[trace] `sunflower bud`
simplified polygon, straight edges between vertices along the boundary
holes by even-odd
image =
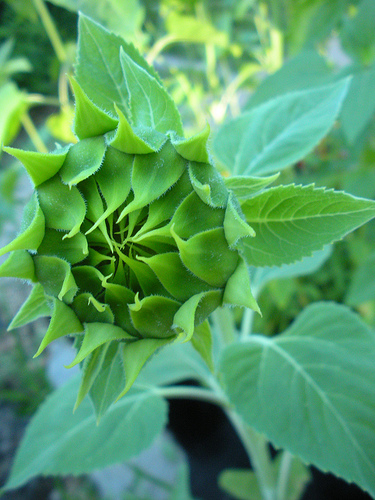
[[[76,80],[71,79],[76,106],[74,127],[77,143],[46,154],[3,148],[23,163],[35,187],[32,198],[25,210],[23,229],[19,236],[0,251],[1,255],[11,251],[9,258],[0,268],[0,275],[19,277],[35,283],[35,287],[10,326],[14,328],[43,315],[51,314],[50,324],[36,355],[55,339],[68,335],[76,336],[77,355],[70,366],[83,362],[83,380],[78,400],[78,404],[111,359],[120,358],[126,384],[117,391],[117,399],[129,389],[147,359],[159,348],[173,342],[191,340],[202,356],[211,342],[207,318],[217,308],[224,305],[258,308],[251,292],[247,267],[241,253],[242,240],[254,235],[244,218],[236,198],[227,188],[210,160],[207,148],[209,127],[187,140],[159,120],[158,126],[140,125],[141,113],[136,118],[133,105],[132,120],[114,103],[115,114],[107,112],[93,102]],[[135,64],[128,55],[121,53],[119,67],[128,83]],[[142,77],[154,80],[160,102],[170,98],[156,80],[142,69]]]

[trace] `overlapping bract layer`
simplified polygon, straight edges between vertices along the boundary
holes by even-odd
[[[120,351],[125,375],[125,392],[131,386],[144,363],[155,350],[169,342],[190,340],[201,353],[209,351],[211,339],[207,318],[216,308],[226,304],[257,308],[250,289],[248,270],[241,254],[241,246],[244,238],[252,237],[254,233],[245,221],[236,198],[226,187],[220,175],[210,162],[207,150],[208,127],[201,133],[189,139],[182,138],[175,132],[162,133],[151,128],[136,129],[118,108],[116,118],[99,109],[86,95],[74,79],[72,83],[76,99],[75,133],[80,141],[75,144],[47,155],[8,148],[8,152],[22,161],[35,185],[35,192],[25,211],[24,230],[14,241],[1,250],[1,254],[12,252],[1,268],[1,275],[21,277],[37,284],[10,326],[16,327],[51,311],[50,324],[37,355],[53,340],[66,335],[76,335],[78,352],[71,366],[85,360],[83,381],[79,401],[87,392],[104,365]]]

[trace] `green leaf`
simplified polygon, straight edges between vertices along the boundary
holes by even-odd
[[[168,338],[148,338],[124,344],[122,348],[122,353],[125,376],[125,386],[121,393],[117,397],[116,401],[123,397],[131,388],[145,363],[156,351],[170,343],[174,339]]]
[[[76,68],[76,74],[77,80],[89,98],[100,108],[113,114],[115,113],[114,102],[128,118],[128,94],[119,58],[120,47],[124,48],[127,54],[140,66],[160,82],[159,78],[155,72],[140,55],[133,45],[127,43],[121,38],[109,32],[101,26],[81,13],[79,18],[78,61]]]
[[[81,322],[84,323],[104,323],[108,325],[114,323],[114,316],[108,304],[103,304],[98,301],[91,293],[83,292],[85,293],[79,293],[74,299],[71,305],[72,308]]]
[[[175,298],[180,301],[188,300],[191,296],[210,289],[209,285],[195,276],[184,266],[178,253],[176,252],[169,252],[171,253],[157,254],[148,258],[143,258],[139,257],[139,259],[147,264],[154,272],[165,289]]]
[[[333,303],[317,303],[305,309],[290,328],[280,335],[273,338],[257,335],[250,335],[245,342],[230,345],[224,352],[221,365],[225,389],[232,403],[248,424],[267,436],[275,446],[287,449],[293,454],[325,471],[329,471],[349,481],[353,481],[371,494],[375,496],[375,435],[374,426],[375,374],[373,362],[375,354],[375,333],[347,308]]]
[[[45,255],[56,256],[68,261],[71,264],[75,264],[85,259],[89,253],[87,239],[82,233],[77,233],[71,238],[64,238],[64,233],[53,229],[46,228],[44,237],[42,242],[38,248],[38,255]]]
[[[53,299],[53,310],[49,326],[39,347],[34,357],[34,358],[40,355],[47,346],[53,341],[67,335],[80,333],[83,331],[83,327],[72,309],[59,299]]]
[[[178,153],[187,160],[192,161],[204,163],[210,163],[209,154],[207,148],[207,143],[209,136],[210,132],[210,128],[208,122],[206,127],[199,133],[187,139],[183,139],[175,136],[172,136],[171,140],[173,145]]]
[[[243,203],[242,209],[247,221],[256,232],[256,237],[244,240],[244,255],[249,265],[260,266],[270,266],[288,264],[310,255],[315,251],[322,249],[324,245],[338,240],[375,216],[375,202],[361,198],[357,198],[345,193],[308,186],[300,186],[290,185],[271,188]]]
[[[76,80],[72,77],[70,77],[70,83],[73,89],[75,98],[75,114],[73,130],[79,139],[84,139],[102,135],[117,128],[118,121],[97,107],[87,96]]]
[[[186,169],[186,161],[176,153],[170,142],[167,142],[158,153],[152,153],[145,155],[139,155],[135,156],[132,173],[131,183],[134,194],[134,200],[128,204],[120,214],[119,221],[129,213],[145,206],[158,198],[162,195],[172,186],[176,183]]]
[[[118,326],[105,323],[90,322],[85,324],[85,332],[83,337],[83,341],[77,354],[73,361],[66,368],[70,368],[81,362],[88,355],[103,344],[115,340],[133,340],[134,337],[131,336]]]
[[[373,300],[375,297],[375,253],[372,253],[355,271],[349,286],[345,300],[348,305],[357,306],[367,301]]]
[[[215,140],[215,149],[219,158],[234,175],[242,174],[263,175],[282,170],[303,158],[312,150],[327,133],[336,119],[349,86],[349,79],[347,78],[333,84],[312,89],[292,92],[273,99],[243,114],[239,118],[225,124],[219,131]]]
[[[136,329],[140,332],[143,337],[149,337],[158,339],[162,339],[170,337],[175,337],[175,333],[172,328],[173,318],[180,306],[180,303],[172,299],[154,295],[146,297],[139,301],[137,294],[135,297],[135,303],[129,305],[131,319]]]
[[[45,231],[45,217],[38,202],[37,198],[34,194],[26,206],[24,211],[21,229],[21,233],[12,241],[7,245],[0,249],[0,256],[12,251],[19,250],[37,250],[44,237]]]
[[[147,135],[152,141],[146,141],[135,132],[127,119],[120,109],[115,105],[115,109],[119,119],[119,124],[116,133],[109,143],[115,148],[124,153],[131,154],[145,154],[158,151],[166,140],[166,137],[162,134],[155,133]]]
[[[224,182],[227,189],[232,191],[235,195],[241,202],[246,199],[251,198],[255,194],[267,187],[275,181],[279,176],[279,174],[274,174],[274,175],[266,177],[235,176],[224,178]]]
[[[35,187],[39,185],[51,178],[59,171],[63,164],[68,153],[68,148],[59,149],[54,152],[49,154],[30,151],[26,151],[9,147],[3,147],[4,151],[18,159],[24,166]]]
[[[46,294],[50,296],[55,297],[67,303],[71,302],[78,289],[78,287],[73,276],[70,264],[61,258],[50,256],[37,255],[33,257],[37,279],[42,285]]]
[[[328,245],[321,250],[313,253],[312,257],[304,257],[301,261],[291,264],[285,264],[279,267],[259,267],[255,268],[250,266],[251,284],[254,294],[257,296],[267,283],[276,279],[285,279],[308,275],[313,273],[319,269],[330,256],[332,252],[332,246]]]
[[[0,265],[0,277],[9,277],[22,279],[26,280],[30,280],[32,282],[36,282],[35,269],[33,260],[30,254],[25,250],[16,250],[11,252],[7,260]]]
[[[222,177],[214,166],[208,163],[199,163],[192,160],[189,164],[189,174],[192,185],[197,194],[203,202],[213,207],[224,207],[226,204],[228,196],[228,192],[226,188]]]
[[[190,343],[172,343],[164,347],[155,354],[148,362],[141,371],[137,380],[141,384],[148,384],[160,386],[174,384],[189,379],[199,380],[204,381],[210,376],[210,372],[206,364]]]
[[[252,94],[247,102],[245,109],[248,110],[257,106],[269,100],[290,92],[310,89],[322,86],[328,84],[334,77],[331,69],[324,58],[315,50],[304,50],[298,54],[285,62],[278,71],[270,75],[261,82],[254,93]]]
[[[190,340],[194,348],[200,355],[209,368],[212,373],[214,370],[214,365],[212,352],[213,350],[213,345],[211,329],[208,320],[206,320],[196,327],[192,336]]]
[[[375,83],[375,64],[371,68],[354,73],[351,84],[340,114],[340,119],[343,131],[347,140],[350,144],[354,144],[367,127],[375,112],[375,96],[373,91]]]
[[[51,310],[47,302],[44,292],[43,288],[38,282],[33,288],[29,296],[26,300],[22,305],[8,327],[8,331],[25,325],[41,317],[47,317],[51,315]]]
[[[7,491],[19,487],[34,477],[40,475],[81,475],[117,463],[129,460],[151,445],[156,436],[162,431],[167,419],[167,406],[165,401],[156,394],[134,388],[131,393],[109,409],[98,426],[89,401],[85,399],[73,415],[74,401],[78,386],[79,379],[74,377],[71,381],[53,393],[39,409],[28,427],[16,456],[11,474],[3,490]]]
[[[121,47],[120,49],[120,59],[129,98],[129,111],[132,122],[135,126],[142,127],[148,127],[163,133],[174,131],[179,135],[183,134],[181,119],[175,104],[162,85],[142,67],[137,64]]]
[[[88,234],[101,224],[105,219],[124,203],[131,189],[131,176],[133,161],[133,157],[117,150],[112,147],[108,147],[104,159],[103,164],[99,171],[96,173],[95,177],[107,206],[102,215],[97,219],[95,223],[87,233]]]
[[[100,361],[100,367],[95,375],[95,379],[90,387],[90,398],[93,404],[98,423],[102,418],[112,403],[117,399],[125,384],[125,376],[122,355],[122,345],[117,342],[112,342],[101,347],[105,349],[103,356],[103,360]],[[79,400],[77,397],[76,408]],[[95,355],[96,351],[92,354]],[[82,387],[81,383],[80,392]]]
[[[37,190],[39,202],[46,221],[46,227],[53,229],[69,231],[64,237],[70,238],[79,232],[82,223],[86,213],[86,205],[78,189],[74,185],[70,188],[66,185],[62,183],[58,175],[57,175],[38,186]]]
[[[171,230],[177,246],[179,250],[181,259],[185,266],[197,277],[214,287],[222,287],[226,282],[237,266],[238,260],[238,253],[229,249],[223,228],[216,228],[198,234],[185,241],[178,236],[173,229]],[[220,260],[220,269],[216,264]]]
[[[69,186],[69,188],[79,183],[94,174],[100,167],[102,163],[106,148],[104,136],[99,136],[97,137],[91,137],[81,140],[70,148],[59,174],[63,182]]]
[[[242,257],[240,257],[237,267],[226,283],[223,299],[223,305],[247,307],[261,313],[258,305],[252,294],[250,283],[250,279],[248,267]]]

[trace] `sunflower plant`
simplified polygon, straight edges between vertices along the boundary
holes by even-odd
[[[185,138],[179,112],[157,74],[134,47],[81,14],[76,71],[70,81],[75,100],[74,143],[45,154],[7,147],[3,149],[23,163],[35,189],[25,211],[20,235],[0,250],[0,255],[10,254],[0,268],[0,275],[28,280],[34,288],[9,326],[12,330],[40,317],[51,318],[36,357],[54,340],[67,336],[73,339],[76,355],[68,368],[80,363],[80,377],[54,393],[36,415],[21,446],[5,489],[16,488],[37,474],[79,474],[131,457],[149,445],[166,424],[166,397],[192,397],[221,405],[244,443],[254,470],[227,470],[220,477],[221,486],[237,498],[252,498],[249,488],[268,500],[297,499],[309,477],[304,462],[331,471],[375,494],[374,368],[375,335],[350,309],[329,302],[310,305],[286,331],[272,338],[251,333],[252,315],[260,312],[256,298],[273,265],[293,274],[293,265],[308,273],[322,261],[325,247],[375,217],[375,202],[315,186],[276,185],[279,171],[306,155],[332,127],[351,81],[346,79],[307,91],[298,91],[266,103],[223,125],[212,144],[209,125],[192,137]],[[200,387],[176,386],[177,381],[196,378]],[[282,450],[274,460],[269,453],[268,442]],[[281,116],[287,116],[295,127],[284,125]]]

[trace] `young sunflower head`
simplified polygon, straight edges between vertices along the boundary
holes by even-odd
[[[98,373],[104,361],[120,353],[125,375],[125,392],[129,389],[146,360],[160,347],[172,342],[192,340],[199,351],[201,342],[210,344],[207,317],[217,308],[226,304],[258,308],[251,294],[247,267],[241,253],[242,238],[253,236],[253,231],[245,221],[235,196],[226,188],[221,176],[212,164],[207,149],[209,128],[189,139],[182,138],[175,132],[161,132],[150,127],[135,127],[115,104],[117,116],[111,116],[91,101],[77,82],[71,79],[77,105],[74,130],[79,142],[47,154],[4,148],[23,163],[35,186],[34,194],[25,210],[22,233],[0,251],[1,255],[11,251],[9,258],[0,268],[1,275],[26,278],[35,284],[30,296],[13,321],[11,327],[19,326],[42,315],[51,315],[51,321],[37,354],[53,340],[66,335],[75,335],[78,352],[72,366],[84,360],[84,373]],[[82,389],[81,400],[92,381]]]

